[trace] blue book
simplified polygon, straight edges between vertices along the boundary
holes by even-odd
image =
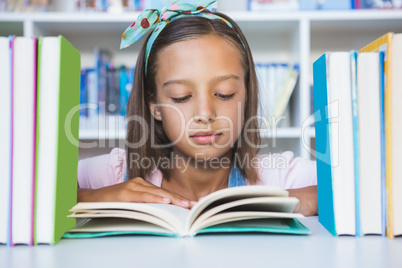
[[[314,101],[316,138],[317,180],[318,197],[319,219],[320,223],[334,235],[356,235],[355,204],[355,176],[352,110],[351,67],[350,52],[335,52],[322,55],[313,65],[314,85]]]
[[[343,10],[352,9],[352,2],[354,1],[348,0],[299,0],[300,10]]]
[[[128,100],[129,94],[128,90],[126,89],[131,86],[130,85],[128,81],[127,70],[124,66],[122,67],[121,67],[119,71],[120,75],[119,80],[120,78],[120,114],[121,116],[125,116],[126,114],[126,108]]]
[[[324,54],[313,63],[314,102],[315,127],[316,143],[317,175],[317,181],[319,221],[331,234],[336,235],[335,223],[334,206],[332,180],[330,142],[330,128],[328,112],[327,73],[327,54]]]
[[[86,73],[86,69],[82,69],[81,71],[80,88],[80,117],[83,116],[88,116],[88,110],[84,108],[88,101],[87,94],[87,90]]]

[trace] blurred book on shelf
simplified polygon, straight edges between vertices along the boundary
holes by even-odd
[[[300,10],[343,10],[352,9],[354,0],[299,0],[300,8]]]
[[[167,0],[76,0],[76,10],[83,11],[107,12],[110,13],[121,13],[126,12],[141,11],[145,9],[160,9],[166,7],[177,1]],[[217,8],[217,4],[215,3],[209,6],[209,10],[214,10]]]
[[[402,1],[400,0],[359,0],[359,8],[364,9],[398,9],[402,8]]]
[[[143,2],[145,1],[139,0],[77,0],[75,5],[77,11],[92,12],[102,12],[117,13],[137,11],[143,9]]]
[[[248,10],[253,11],[276,11],[283,10],[281,11],[294,10],[299,10],[299,0],[249,0],[248,3]]]
[[[262,117],[266,118],[271,127],[276,127],[280,125],[283,127],[290,127],[290,116],[289,109],[287,109],[290,99],[297,82],[299,74],[299,68],[298,64],[292,65],[285,63],[256,63],[256,71],[259,83],[259,92],[260,104],[258,114]]]
[[[39,12],[48,11],[49,7],[49,0],[23,0],[25,1],[19,0],[0,0],[0,12],[5,12],[3,11],[10,12]]]
[[[402,6],[402,0],[248,0],[247,5],[249,11],[275,11],[282,10],[280,11],[303,10],[339,10],[362,9],[400,9]]]
[[[106,127],[105,118],[110,116],[121,117],[118,121],[120,129],[124,129],[124,119],[126,115],[126,107],[131,90],[134,76],[135,67],[128,67],[121,65],[115,66],[112,60],[112,54],[107,50],[100,48],[95,48],[94,52],[95,64],[95,68],[87,68],[81,70],[80,115],[80,130],[94,130]]]

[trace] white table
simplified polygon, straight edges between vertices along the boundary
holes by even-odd
[[[301,220],[312,232],[310,236],[254,234],[242,234],[202,235],[192,238],[179,238],[148,236],[128,236],[82,239],[63,239],[53,246],[42,245],[33,247],[23,246],[10,247],[0,246],[0,267],[60,267],[110,267],[114,268],[125,267],[258,267],[378,267],[402,267],[402,238],[391,239],[377,236],[355,237],[346,236],[342,237],[334,237],[323,227],[319,224],[317,217],[311,217]]]

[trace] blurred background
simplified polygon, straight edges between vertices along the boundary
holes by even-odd
[[[251,47],[259,79],[260,99],[259,115],[266,120],[260,123],[263,147],[260,153],[292,151],[297,155],[314,159],[315,137],[313,125],[313,106],[312,63],[321,55],[327,51],[343,51],[358,50],[375,39],[388,32],[402,32],[402,0],[236,0],[218,0],[210,9],[226,13],[236,21],[244,32]],[[121,34],[137,17],[142,9],[163,7],[168,5],[173,1],[137,0],[72,0],[68,1],[54,0],[0,0],[0,36],[16,35],[21,36],[49,36],[64,35],[81,53],[82,70],[81,74],[80,147],[80,159],[109,152],[114,147],[124,148],[125,140],[125,109],[132,85],[136,59],[142,42],[122,51],[119,50]]]

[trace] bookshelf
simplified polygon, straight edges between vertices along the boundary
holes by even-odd
[[[262,12],[228,11],[222,10],[238,22],[249,42],[256,62],[260,61],[298,63],[300,67],[300,74],[298,84],[293,94],[286,113],[287,117],[285,126],[277,129],[276,133],[269,131],[262,131],[263,142],[270,144],[271,148],[262,149],[262,153],[271,151],[276,152],[290,150],[301,156],[311,158],[310,149],[315,147],[314,130],[309,124],[313,122],[311,105],[312,63],[325,51],[357,50],[388,31],[402,32],[402,10],[369,10],[323,11]],[[27,36],[52,35],[62,34],[82,53],[82,67],[94,67],[93,49],[96,45],[110,50],[114,53],[113,62],[133,66],[139,50],[140,44],[125,50],[119,51],[120,36],[127,26],[135,20],[139,13],[137,12],[118,14],[99,13],[59,12],[41,13],[0,13],[0,35],[14,34]],[[111,141],[116,147],[116,140],[124,139],[125,133],[112,128],[99,129],[79,132],[81,141],[87,143],[95,140],[99,144],[107,144],[102,150],[99,146],[85,151],[80,157],[99,154],[112,148],[105,141]],[[277,145],[273,149],[272,144]]]

